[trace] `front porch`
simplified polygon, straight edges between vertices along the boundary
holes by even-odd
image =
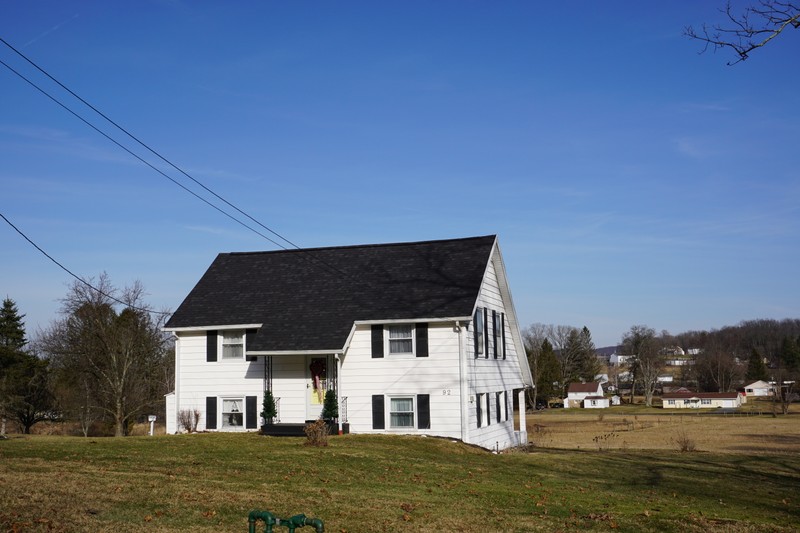
[[[261,434],[267,436],[290,437],[301,437],[305,436],[305,425],[314,421],[307,421],[304,423],[280,423],[265,425],[261,425]],[[329,424],[329,436],[338,435],[338,423],[330,423]],[[349,434],[349,423],[342,423],[342,430],[343,434]]]

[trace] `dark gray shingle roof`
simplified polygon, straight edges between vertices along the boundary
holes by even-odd
[[[495,235],[462,239],[280,251],[219,254],[206,272],[166,324],[167,328],[199,327],[259,323],[263,325],[248,347],[248,351],[329,350],[342,348],[355,320],[429,319],[469,316],[475,304],[494,241]]]

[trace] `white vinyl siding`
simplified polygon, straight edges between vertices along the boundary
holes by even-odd
[[[388,354],[383,358],[371,358],[371,325],[357,325],[348,350],[342,359],[341,394],[347,398],[347,411],[351,432],[368,433],[387,431],[404,432],[402,428],[392,429],[389,414],[392,408],[390,398],[407,398],[425,394],[430,396],[430,430],[425,430],[425,434],[461,439],[460,412],[460,388],[458,368],[459,333],[455,331],[453,323],[442,323],[430,322],[428,326],[428,357],[399,357]],[[386,430],[372,430],[372,399],[373,395],[385,396]],[[409,433],[420,433],[419,428],[407,428]],[[416,426],[418,413],[414,412],[414,421]],[[384,339],[388,336],[384,327]],[[416,400],[413,405],[416,412]]]
[[[221,423],[223,408],[221,398],[239,398],[242,402],[245,396],[256,396],[259,413],[263,395],[263,383],[264,369],[263,356],[253,363],[244,358],[227,360],[225,364],[208,363],[206,359],[207,340],[205,331],[180,333],[176,345],[176,380],[174,409],[176,413],[183,409],[197,409],[202,413],[198,426],[199,431],[205,430],[206,397],[219,397],[217,409],[218,415],[218,430],[224,429]]]

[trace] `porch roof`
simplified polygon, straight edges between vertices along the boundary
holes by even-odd
[[[215,325],[259,323],[263,325],[248,343],[247,352],[268,352],[312,350],[338,350],[342,348],[355,321],[434,319],[471,316],[495,240],[495,235],[462,239],[265,252],[223,253],[219,255],[166,324],[166,328],[202,327],[206,325]]]

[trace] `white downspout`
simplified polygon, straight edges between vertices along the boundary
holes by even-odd
[[[460,403],[461,425],[461,440],[465,443],[469,443],[469,369],[467,363],[467,355],[464,340],[464,336],[468,323],[466,322],[462,324],[456,323],[456,329],[458,333],[459,348],[458,352],[459,364]]]

